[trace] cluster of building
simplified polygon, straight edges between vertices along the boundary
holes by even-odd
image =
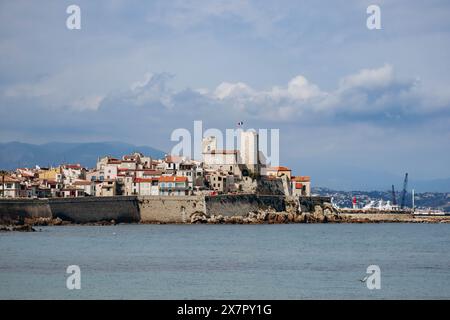
[[[280,193],[288,195],[310,196],[310,176],[293,176],[289,168],[281,166],[274,167],[266,166],[261,160],[263,156],[259,150],[258,133],[250,131],[241,133],[241,145],[240,150],[218,150],[217,145],[217,139],[213,136],[203,139],[202,146],[203,161],[192,160],[185,157],[166,155],[164,159],[154,159],[138,152],[118,158],[107,156],[98,159],[96,167],[91,169],[85,168],[79,164],[65,164],[55,167],[43,168],[37,166],[33,169],[25,168],[19,168],[14,171],[0,176],[0,197],[9,197],[14,198],[21,197],[32,198],[102,196],[136,195],[147,196],[155,195],[176,196],[199,194],[247,193],[256,191],[260,183],[274,187]]]

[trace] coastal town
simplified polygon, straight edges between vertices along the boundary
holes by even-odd
[[[50,167],[18,168],[12,171],[2,171],[0,179],[0,198],[55,198],[128,196],[132,195],[145,196],[172,196],[252,193],[256,192],[271,194],[301,196],[309,196],[311,192],[311,180],[309,176],[293,175],[290,168],[283,166],[269,166],[264,163],[264,155],[260,152],[258,132],[250,131],[242,131],[240,136],[241,144],[239,150],[221,150],[217,148],[218,143],[216,137],[212,136],[205,137],[202,142],[202,160],[195,160],[175,155],[167,155],[162,159],[154,159],[139,152],[124,155],[120,158],[107,155],[99,157],[95,168],[87,168],[80,164],[64,164]]]
[[[79,164],[64,164],[49,167],[19,168],[10,172],[2,171],[1,177],[0,215],[1,231],[33,231],[35,225],[59,225],[65,223],[158,223],[260,224],[265,223],[362,223],[397,222],[430,223],[450,222],[448,216],[427,211],[420,215],[409,209],[387,211],[374,208],[338,208],[330,196],[311,194],[311,180],[309,176],[294,175],[289,167],[268,165],[259,147],[259,135],[254,131],[241,131],[239,147],[235,149],[219,149],[218,137],[208,136],[202,139],[200,160],[178,155],[168,154],[159,160],[135,151],[117,158],[107,155],[99,157],[94,168],[87,168]]]

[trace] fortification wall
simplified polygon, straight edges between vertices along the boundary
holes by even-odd
[[[38,199],[0,199],[0,224],[15,224],[23,221],[27,218],[51,218],[52,214],[47,200],[45,199],[42,200]]]
[[[220,215],[224,217],[245,216],[249,213],[271,208],[277,212],[291,211],[300,204],[302,212],[314,212],[316,205],[321,205],[325,202],[330,202],[329,198],[323,197],[300,197],[299,202],[277,195],[240,194],[232,194],[228,195],[202,196],[133,196],[99,197],[35,199],[0,199],[0,224],[12,224],[23,221],[27,218],[58,218],[75,223],[88,223],[113,220],[118,223],[123,222],[166,223],[190,223],[194,214],[207,216]]]
[[[200,212],[205,213],[205,201],[203,196],[138,196],[138,204],[140,212],[140,218],[142,223],[188,223],[192,214]]]
[[[94,197],[72,198],[52,198],[48,200],[51,212],[54,218],[60,218],[60,219],[77,223],[85,223],[102,221],[129,222],[140,222],[140,216],[136,196],[121,196],[119,197]]]
[[[208,215],[237,216],[237,215],[242,216],[248,214],[249,212],[256,211],[263,209],[267,209],[270,207],[279,212],[281,211],[285,211],[285,203],[284,196],[248,194],[237,194],[235,195],[225,195],[207,196],[205,197],[206,213]]]

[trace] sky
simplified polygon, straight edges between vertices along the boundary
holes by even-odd
[[[201,119],[204,128],[233,129],[238,121],[244,121],[245,128],[280,129],[280,163],[293,168],[294,174],[311,175],[314,185],[335,186],[342,183],[363,188],[378,179],[389,188],[392,183],[400,184],[405,172],[417,180],[450,178],[450,1],[363,1],[359,0],[269,1],[123,1],[119,0],[75,1],[6,1],[0,0],[0,142],[19,141],[28,143],[118,141],[150,146],[168,151],[176,144],[169,138],[176,128],[193,129],[193,122]],[[381,30],[369,30],[366,25],[367,6],[377,4],[381,10]],[[68,30],[66,8],[74,3],[81,8],[81,30]]]

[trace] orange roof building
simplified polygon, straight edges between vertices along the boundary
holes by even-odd
[[[162,176],[158,178],[159,182],[188,182],[188,178],[187,177],[179,176]]]
[[[275,167],[268,167],[265,169],[267,177],[268,176],[277,176],[275,177],[287,176],[289,180],[290,178],[291,180],[291,169],[287,168],[289,167],[281,166],[277,166]]]

